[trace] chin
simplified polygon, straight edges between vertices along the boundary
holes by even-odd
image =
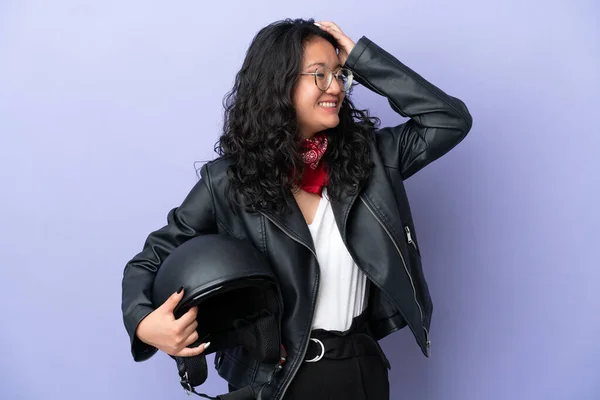
[[[335,118],[332,118],[327,121],[324,121],[323,126],[327,129],[329,129],[334,128],[338,126],[340,122],[339,117],[336,116]]]
[[[335,118],[331,118],[323,119],[319,120],[317,124],[311,124],[311,126],[305,131],[312,132],[321,132],[326,130],[335,128],[339,125],[340,121],[340,119],[336,116]]]

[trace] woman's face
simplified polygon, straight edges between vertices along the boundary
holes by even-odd
[[[339,111],[345,95],[341,90],[339,82],[334,78],[326,91],[320,90],[315,83],[315,77],[310,74],[301,76],[293,94],[293,102],[296,112],[299,129],[301,135],[308,138],[321,131],[336,127],[339,123]],[[335,48],[331,43],[320,37],[314,37],[305,46],[302,69],[302,73],[314,73],[320,65],[328,66],[334,72],[341,68]]]

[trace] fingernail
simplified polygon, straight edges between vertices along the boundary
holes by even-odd
[[[210,343],[211,342],[206,342],[208,343],[205,343],[203,351],[204,350],[205,350],[209,347]]]
[[[317,23],[315,23],[313,24],[319,27],[321,27],[321,25]]]
[[[182,289],[183,291],[184,286],[183,285],[177,290],[177,294],[181,293]]]

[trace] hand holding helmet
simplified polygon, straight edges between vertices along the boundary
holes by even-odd
[[[160,306],[147,316],[140,322],[136,331],[137,337],[144,342],[159,349],[168,354],[174,356],[187,357],[201,355],[210,343],[205,343],[193,348],[186,347],[195,342],[198,338],[197,328],[198,324],[196,320],[197,312],[197,307],[192,307],[184,314],[179,319],[175,319],[173,311],[183,297],[183,288],[174,293]]]
[[[151,298],[157,308],[138,324],[140,339],[166,352],[175,360],[182,387],[188,393],[194,393],[209,399],[217,399],[195,391],[208,377],[207,355],[214,352],[217,361],[226,352],[234,349],[241,350],[247,359],[255,360],[272,369],[270,379],[257,387],[250,385],[238,388],[232,396],[222,395],[218,398],[256,399],[265,387],[269,387],[278,372],[282,370],[287,354],[283,344],[280,330],[283,305],[280,286],[268,260],[260,250],[247,240],[219,234],[202,234],[186,241],[172,250],[162,262],[154,279]]]

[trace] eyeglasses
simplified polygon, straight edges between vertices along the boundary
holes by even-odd
[[[338,80],[338,84],[342,92],[346,92],[351,88],[353,79],[353,73],[348,69],[342,68],[338,70],[334,73],[329,67],[325,66],[319,66],[315,72],[311,73],[302,73],[299,75],[309,75],[314,76],[316,86],[321,90],[324,91],[328,90],[333,80],[334,75],[337,80]]]

